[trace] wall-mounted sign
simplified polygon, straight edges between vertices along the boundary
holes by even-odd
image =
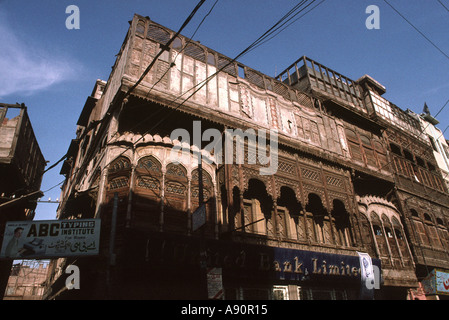
[[[208,297],[209,299],[218,300],[222,299],[223,297],[223,287],[222,272],[222,268],[209,268],[207,271],[207,279]]]
[[[369,264],[364,264],[359,255],[354,254],[350,255],[335,254],[329,253],[240,243],[224,240],[204,240],[199,237],[189,237],[174,235],[152,233],[150,241],[146,242],[148,255],[148,259],[153,264],[165,267],[172,266],[184,266],[196,264],[200,266],[200,261],[204,261],[208,268],[221,268],[223,272],[223,277],[231,275],[235,278],[254,279],[264,279],[301,282],[318,281],[322,282],[333,281],[355,286],[364,285],[371,295],[375,289],[380,289],[381,281],[381,261],[366,254],[362,255]],[[134,262],[138,257],[133,257],[131,252],[128,260]]]
[[[99,251],[99,244],[101,221],[100,219],[77,219],[73,220],[53,220],[31,221],[17,221],[7,222],[6,225],[0,253],[0,258],[21,259],[40,259],[73,256],[98,255]]]
[[[422,280],[423,289],[426,295],[439,294],[449,295],[449,273],[445,271],[437,269],[433,269],[428,275],[427,277]]]

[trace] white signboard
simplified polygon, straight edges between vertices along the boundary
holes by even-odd
[[[218,300],[223,299],[223,292],[222,273],[222,269],[220,268],[212,268],[207,271],[207,277],[208,297],[209,299]]]
[[[360,294],[362,299],[372,299],[373,297],[376,279],[375,278],[373,266],[371,257],[367,253],[357,252],[359,256],[360,263],[361,283],[361,289]]]
[[[7,222],[0,253],[0,258],[23,259],[40,259],[73,256],[98,255],[99,251],[99,246],[101,219],[76,219],[74,220],[53,220],[31,221],[17,221]]]
[[[436,285],[436,289],[439,294],[449,294],[449,273],[438,270],[436,270],[435,277]]]

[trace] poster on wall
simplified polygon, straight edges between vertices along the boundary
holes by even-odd
[[[0,258],[13,259],[41,259],[74,256],[99,255],[99,246],[101,219],[76,219],[74,220],[52,220],[30,221],[11,221],[6,223],[3,240],[0,253]]]
[[[360,294],[362,299],[374,299],[374,290],[376,286],[375,280],[374,270],[371,257],[366,253],[358,252],[359,257],[360,261],[360,265],[361,287]]]
[[[436,289],[439,294],[443,294],[448,295],[449,293],[449,273],[436,269],[435,275]]]

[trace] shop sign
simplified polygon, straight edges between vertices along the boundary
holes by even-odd
[[[438,294],[449,295],[449,273],[445,271],[437,269],[433,269],[426,278],[423,279],[421,283],[422,283],[424,291],[426,295]]]
[[[172,265],[199,265],[200,261],[205,260],[207,268],[222,268],[224,274],[232,274],[237,277],[254,278],[262,277],[277,280],[299,281],[316,280],[320,279],[325,280],[335,279],[356,284],[362,281],[361,261],[358,255],[344,255],[302,250],[255,245],[223,241],[210,240],[199,243],[199,239],[184,237],[171,237],[166,235],[159,237],[154,237],[148,244],[147,250],[149,261],[165,266]],[[371,263],[380,278],[380,260],[372,258]],[[204,248],[205,257],[200,259],[200,247]],[[378,283],[367,287],[369,289],[378,289]],[[367,279],[363,277],[363,285]]]
[[[367,275],[366,268],[361,267],[361,261],[359,256],[354,256],[334,254],[281,248],[274,248],[275,253],[272,268],[279,273],[279,279],[286,280],[307,280],[310,278],[324,277],[322,276],[346,279],[353,279],[365,283]],[[373,271],[371,258],[368,260]],[[268,267],[268,260],[264,267]],[[373,289],[373,287],[368,287],[368,289]],[[369,277],[373,276],[372,272]],[[376,263],[380,265],[380,261]],[[363,256],[366,258],[366,254]]]
[[[98,255],[99,251],[99,243],[101,223],[101,219],[76,219],[74,220],[52,220],[30,221],[11,221],[6,223],[3,240],[0,253],[0,258],[19,259],[39,259],[54,258],[72,256]]]

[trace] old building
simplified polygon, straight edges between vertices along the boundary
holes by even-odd
[[[2,243],[5,224],[8,221],[32,220],[34,217],[34,211],[37,204],[36,200],[43,195],[40,189],[43,174],[46,163],[36,140],[27,111],[27,107],[23,104],[22,105],[0,104],[0,219],[0,243]],[[12,265],[12,260],[7,261],[0,261],[0,291],[4,292],[8,280],[8,276]]]
[[[425,104],[423,112],[419,115],[409,110],[409,111],[415,118],[419,120],[422,128],[423,134],[425,136],[429,139],[437,165],[440,170],[444,180],[449,189],[449,148],[446,140],[444,136],[444,132],[438,128],[439,121],[431,115],[427,104]]]
[[[421,198],[426,198],[426,201],[420,201],[416,198],[404,199],[405,211],[409,210],[412,236],[415,242],[415,251],[417,262],[417,274],[420,280],[427,279],[430,275],[432,271],[438,269],[438,273],[439,278],[447,280],[449,276],[447,261],[449,245],[447,231],[447,208],[449,203],[445,194],[440,191],[447,190],[449,183],[449,154],[446,141],[441,130],[436,126],[440,123],[429,112],[427,105],[425,105],[423,113],[419,115],[410,111],[411,115],[420,122],[422,136],[432,148],[427,147],[426,153],[433,156],[436,162],[432,163],[423,161],[422,157],[415,155],[415,161],[412,161],[412,166],[420,168],[427,167],[434,175],[443,177],[443,183],[435,182],[436,190],[428,189],[420,191]],[[445,290],[444,286],[438,292],[430,290],[427,291],[427,296],[435,298],[443,298],[449,294],[449,288]],[[428,176],[421,174],[419,170],[414,179],[418,181],[421,179],[422,183],[427,184]],[[439,184],[445,184],[446,189],[442,186]],[[428,286],[424,286],[426,290]]]
[[[23,260],[14,264],[12,268],[5,293],[4,292],[3,300],[41,300],[44,292],[45,282],[47,280],[48,266],[48,261],[30,260]]]
[[[104,298],[169,299],[205,299],[215,297],[226,299],[353,299],[363,298],[406,299],[409,291],[418,288],[423,266],[439,267],[448,261],[445,242],[424,244],[414,234],[418,230],[410,205],[424,218],[424,211],[435,216],[424,229],[441,240],[447,236],[447,191],[427,140],[421,138],[419,121],[382,97],[387,89],[367,74],[355,81],[306,57],[300,58],[276,78],[270,77],[183,36],[173,37],[175,32],[135,14],[108,81],[97,82],[80,115],[76,137],[69,146],[68,158],[61,171],[66,177],[58,213],[60,219],[102,218],[102,253],[96,258],[62,259],[53,261],[46,299]],[[83,289],[65,290],[63,268],[74,263],[80,268]],[[364,264],[360,263],[362,254],[368,254],[373,264],[375,284],[363,282]],[[215,293],[210,291],[210,272],[216,272]]]

